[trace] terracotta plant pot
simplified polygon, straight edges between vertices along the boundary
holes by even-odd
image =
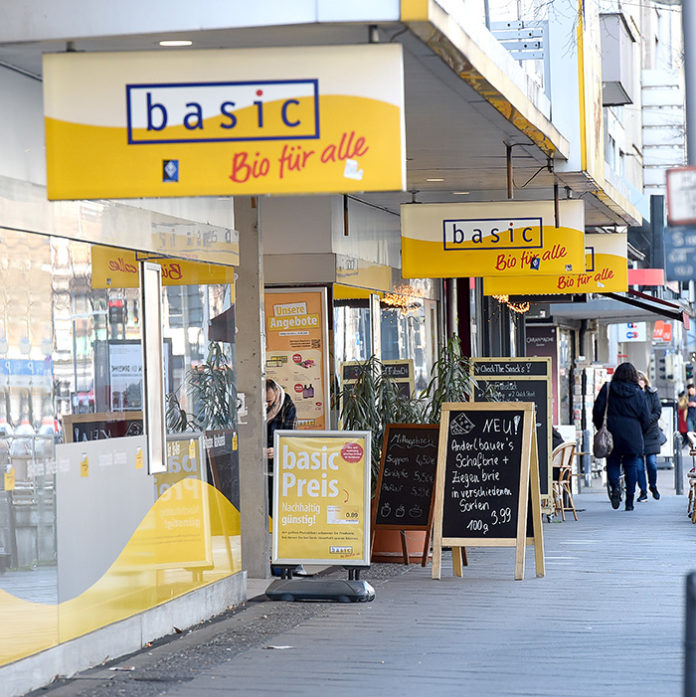
[[[384,529],[375,530],[371,559],[374,562],[383,562],[404,563],[402,540],[400,530]],[[405,531],[409,563],[421,563],[427,532],[421,530]]]

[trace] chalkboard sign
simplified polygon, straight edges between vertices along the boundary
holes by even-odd
[[[413,529],[430,530],[432,515],[432,495],[437,461],[439,425],[397,424],[387,424],[385,432],[381,463],[377,486],[377,494],[372,527],[380,527],[396,529]]]
[[[551,359],[547,357],[530,357],[526,358],[472,358],[473,375],[478,384],[473,396],[476,401],[486,401],[488,391],[493,391],[502,402],[533,402],[536,408],[536,438],[538,446],[538,459],[540,475],[540,490],[544,512],[551,513],[553,509],[552,500],[552,469],[550,463],[552,432],[551,369]]]
[[[537,457],[535,447],[534,406],[531,402],[499,403],[450,403],[443,405],[440,429],[434,512],[433,578],[440,578],[441,552],[443,546],[452,546],[455,575],[461,575],[461,563],[456,562],[461,546],[516,546],[515,578],[524,578],[524,558],[528,532],[528,505],[532,507],[532,530],[537,563],[537,575],[543,575],[543,557]]]
[[[506,376],[517,377],[544,376],[548,375],[548,369],[544,362],[535,361],[533,358],[509,358],[478,358],[472,359],[473,363],[473,371],[474,377],[479,378]]]
[[[381,367],[384,374],[389,377],[400,395],[409,400],[415,393],[414,367],[412,359],[391,359],[381,361]],[[359,378],[365,368],[366,363],[359,361],[349,361],[341,364],[341,377],[342,389],[347,385],[355,383]]]

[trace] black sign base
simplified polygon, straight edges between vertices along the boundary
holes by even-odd
[[[269,599],[284,601],[309,600],[346,602],[371,602],[375,596],[374,588],[367,581],[311,578],[293,578],[291,579],[281,579],[273,581],[266,591],[266,595]]]

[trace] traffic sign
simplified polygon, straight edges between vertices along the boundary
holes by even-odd
[[[687,225],[696,225],[696,166],[670,168],[666,172],[667,214],[668,224],[672,226]]]
[[[679,281],[688,281],[696,279],[696,226],[681,226],[679,227],[667,227],[664,233],[665,275],[668,280]]]

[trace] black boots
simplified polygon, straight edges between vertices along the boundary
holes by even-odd
[[[660,495],[658,490],[656,486],[650,486],[650,491],[652,495],[655,500],[659,500],[660,499]]]
[[[610,499],[612,507],[615,510],[619,508],[621,500],[621,492],[619,487],[611,487]]]

